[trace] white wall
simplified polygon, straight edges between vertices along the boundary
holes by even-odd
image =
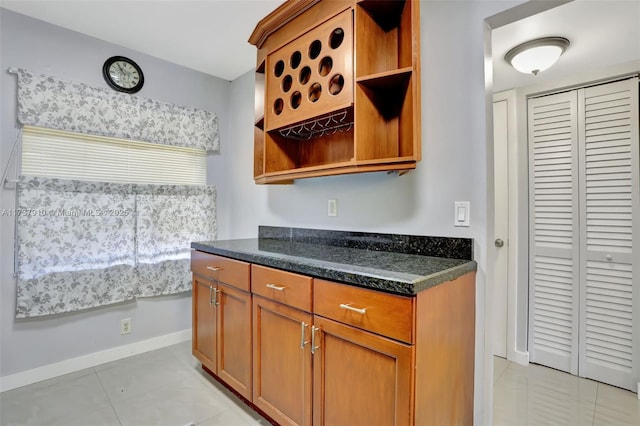
[[[229,172],[229,206],[234,215],[229,222],[229,237],[234,238],[256,237],[258,225],[291,226],[475,238],[475,258],[479,263],[477,278],[476,390],[476,421],[483,422],[483,374],[486,257],[487,161],[484,59],[484,19],[523,2],[519,1],[477,1],[421,1],[422,125],[422,146],[423,158],[416,170],[400,177],[379,173],[298,180],[294,185],[259,186],[252,183],[253,163],[253,73],[248,73],[232,82],[230,130],[235,143],[230,147],[234,165]],[[467,228],[454,228],[453,223],[454,201],[471,201],[471,226]],[[327,202],[329,198],[338,198],[338,217],[327,217]]]
[[[131,57],[140,64],[145,74],[145,86],[137,95],[163,101],[204,109],[218,114],[221,134],[221,154],[210,156],[208,182],[218,186],[218,202],[222,211],[226,212],[227,190],[225,179],[228,160],[229,136],[228,128],[230,83],[226,81],[27,17],[4,9],[0,9],[0,84],[1,90],[0,117],[0,166],[4,168],[15,138],[16,110],[16,77],[5,72],[8,67],[22,68],[107,88],[101,74],[102,65],[109,56],[120,55]],[[13,278],[13,249],[14,219],[7,216],[0,216],[0,375],[4,377],[23,371],[114,347],[180,331],[191,328],[191,305],[190,294],[149,299],[65,315],[28,320],[15,321],[15,282]],[[1,189],[1,210],[14,208],[15,190]],[[132,318],[133,333],[125,336],[119,335],[119,323],[121,318]],[[219,237],[226,238],[226,226],[220,225]]]

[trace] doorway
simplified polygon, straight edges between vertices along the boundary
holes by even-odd
[[[526,115],[527,96],[549,91],[555,88],[568,89],[575,86],[576,82],[601,81],[609,77],[625,75],[640,68],[638,25],[639,9],[623,11],[624,7],[634,7],[634,2],[595,2],[574,1],[548,3],[546,7],[536,9],[531,1],[488,19],[494,76],[491,93],[514,92],[517,111]],[[514,344],[507,343],[509,349],[513,349],[517,363],[527,364],[529,360],[528,335],[529,313],[528,270],[529,258],[528,235],[528,162],[526,144],[527,134],[526,121],[521,115],[516,130],[515,152],[508,152],[510,166],[517,170],[517,180],[509,179],[510,189],[514,187],[515,195],[508,201],[515,205],[516,215],[509,215],[509,224],[517,230],[504,244],[510,248],[515,245],[515,256],[508,260],[515,270],[513,278],[507,278],[507,324],[513,328],[507,334]],[[566,35],[574,42],[563,59],[555,66],[537,76],[519,75],[503,61],[504,53],[514,46],[528,39],[550,35]],[[503,239],[496,231],[488,234],[489,265],[499,264],[498,248],[493,247],[496,239]],[[592,61],[586,65],[576,66],[571,65],[578,56],[599,57],[596,65]],[[574,22],[579,22],[583,32],[601,35],[597,41],[588,36],[573,35]],[[489,217],[498,209],[496,196],[489,200],[492,210]],[[606,49],[610,50],[613,45],[622,47],[614,50],[621,55],[615,59]],[[612,22],[620,27],[614,31],[603,30],[602,25],[611,25]],[[505,312],[494,305],[489,309],[493,312]],[[583,54],[580,49],[590,49],[591,54]],[[504,78],[506,72],[514,73],[512,77]],[[616,38],[626,33],[625,41]],[[493,163],[489,168],[490,174],[494,172]],[[610,7],[606,12],[598,9],[603,7]],[[627,31],[630,22],[636,25]],[[501,273],[496,269],[496,276]]]
[[[638,76],[621,80],[597,84],[529,98],[527,106],[528,117],[530,227],[530,296],[529,349],[531,361],[577,375],[635,391],[640,375],[640,257],[637,252],[640,245],[640,141]]]

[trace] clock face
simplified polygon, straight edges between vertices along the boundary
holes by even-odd
[[[134,93],[138,91],[142,88],[144,81],[142,70],[137,64],[128,58],[116,56],[108,59],[103,66],[103,74],[106,81],[111,87],[117,90],[128,93]]]

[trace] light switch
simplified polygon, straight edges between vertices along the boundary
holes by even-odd
[[[469,221],[470,215],[470,202],[455,202],[454,205],[455,210],[454,211],[454,225],[457,227],[469,227],[470,225]]]

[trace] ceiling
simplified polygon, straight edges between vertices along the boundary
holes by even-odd
[[[227,80],[232,80],[255,67],[256,51],[247,41],[258,21],[284,2],[283,0],[180,0],[162,1],[136,0],[0,0],[1,7],[76,31]]]
[[[494,91],[498,92],[507,89],[541,83],[577,73],[640,59],[640,0],[575,0],[547,11],[496,29],[492,31],[492,44],[494,80]],[[519,73],[504,61],[504,55],[513,47],[523,42],[545,36],[561,36],[569,39],[571,44],[555,65],[537,76]]]
[[[282,0],[174,0],[168,1],[130,0],[0,0],[2,7],[181,65],[228,80],[232,80],[255,67],[255,49],[247,41],[257,22],[283,2]],[[497,29],[492,32],[492,46],[494,57],[494,87],[496,91],[539,83],[589,69],[640,59],[640,0],[576,0],[545,12]],[[571,45],[555,66],[537,76],[521,74],[509,66],[503,59],[505,53],[515,45],[528,40],[549,35],[563,36],[571,40]]]

